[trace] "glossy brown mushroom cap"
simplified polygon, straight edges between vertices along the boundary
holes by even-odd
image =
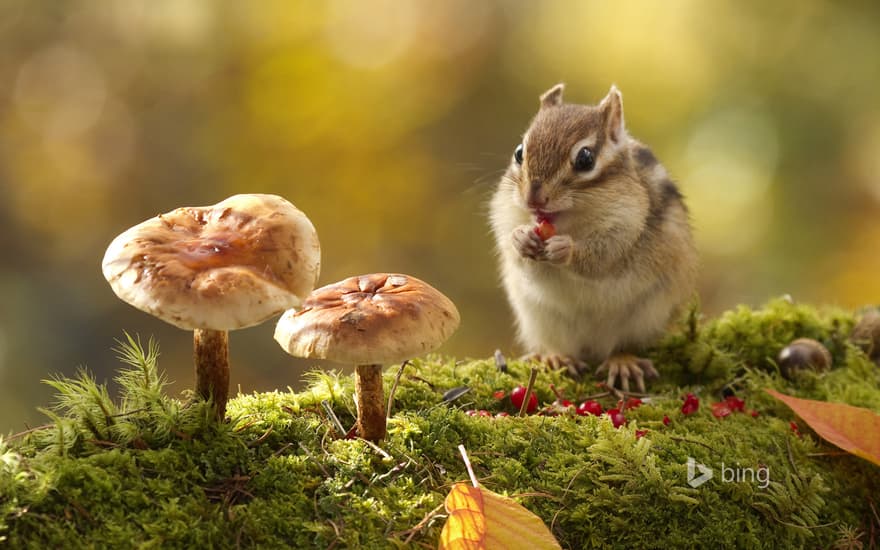
[[[320,246],[314,227],[305,215],[288,201],[278,196],[262,194],[244,194],[231,197],[213,206],[180,208],[145,221],[122,233],[109,246],[102,262],[103,273],[114,291],[122,300],[167,322],[184,329],[230,330],[256,325],[287,309],[298,306],[314,287],[320,268]]]
[[[451,300],[423,281],[407,275],[380,273],[354,277],[317,289],[308,297],[299,311],[288,310],[278,322],[274,338],[289,354],[299,357],[324,359],[351,364],[384,364],[398,362],[432,351],[441,345],[459,327],[460,315]]]

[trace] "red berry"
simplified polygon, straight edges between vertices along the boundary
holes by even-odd
[[[757,418],[759,416],[759,412],[756,410],[750,410],[750,414],[753,418]]]
[[[490,417],[493,415],[487,410],[479,410],[478,412],[478,416],[483,417]]]
[[[591,415],[598,416],[603,413],[603,409],[601,405],[597,402],[592,400],[587,401],[583,402],[578,406],[576,411],[578,415],[584,416]]]
[[[543,218],[538,220],[538,222],[534,229],[535,233],[544,241],[545,241],[556,234],[556,230],[554,225],[548,220]]]
[[[642,400],[634,397],[628,398],[623,407],[622,410],[626,410],[636,408],[642,404]]]
[[[739,398],[735,396],[729,396],[725,398],[725,403],[729,409],[733,412],[739,411],[740,412],[744,412],[744,407],[745,403],[744,400]]]
[[[511,402],[516,409],[520,410],[525,399],[526,387],[519,385],[511,391],[510,396]],[[527,413],[532,413],[536,411],[538,406],[538,401],[535,392],[530,392],[526,410]]]
[[[472,409],[464,411],[466,412],[464,413],[469,416],[477,416],[479,411]]]
[[[611,409],[606,412],[615,428],[618,428],[626,423],[625,417],[619,409],[615,408],[616,409]]]
[[[688,393],[684,398],[684,403],[681,409],[681,412],[686,415],[692,414],[698,410],[699,406],[699,398],[692,394],[693,393]]]
[[[508,417],[510,416],[509,413],[503,411],[501,412],[500,412],[495,415],[497,419],[498,418]]]
[[[712,414],[717,418],[722,418],[730,415],[732,411],[725,400],[722,402],[717,402],[712,404]]]
[[[667,416],[669,415],[664,415],[663,419],[662,420],[663,424],[667,426],[670,424],[670,418]]]
[[[637,430],[636,429],[635,434],[636,439],[639,439],[644,436],[648,433],[648,430]]]
[[[493,397],[497,400],[501,400],[502,399],[506,396],[506,392],[503,390],[498,390],[493,393]]]

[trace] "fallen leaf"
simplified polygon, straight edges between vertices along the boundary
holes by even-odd
[[[767,393],[786,404],[820,436],[840,448],[880,466],[880,416],[870,410],[845,404],[803,399],[788,396],[770,389],[764,389]]]
[[[439,550],[485,550],[519,548],[527,548],[537,550],[562,548],[541,519],[511,499],[480,487],[475,487],[466,483],[457,483],[452,488],[445,501],[445,506],[449,515],[440,536]]]

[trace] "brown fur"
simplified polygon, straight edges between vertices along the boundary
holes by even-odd
[[[624,127],[622,98],[615,87],[598,106],[562,103],[562,86],[556,86],[542,96],[541,107],[524,135],[524,159],[521,166],[512,160],[491,203],[491,221],[501,262],[502,279],[517,320],[520,340],[530,353],[563,355],[593,361],[603,361],[613,353],[641,349],[659,336],[676,310],[692,296],[695,284],[697,260],[683,196],[650,150],[629,136]],[[578,172],[573,168],[572,154],[587,143],[597,161],[592,171]],[[544,242],[530,234],[538,216],[551,218],[557,234]],[[541,206],[530,210],[529,201]]]

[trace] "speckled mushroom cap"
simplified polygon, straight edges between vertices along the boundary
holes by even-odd
[[[231,330],[255,325],[289,308],[298,306],[314,287],[320,270],[320,246],[315,229],[307,217],[291,203],[279,196],[264,194],[242,194],[233,196],[213,206],[180,208],[145,221],[127,230],[112,241],[103,259],[102,270],[115,293],[129,304],[183,329]]]
[[[424,354],[439,347],[459,326],[460,316],[454,304],[444,295],[423,281],[407,275],[379,273],[352,277],[316,290],[308,297],[299,311],[288,310],[278,322],[274,338],[289,354],[298,357],[327,359],[350,364],[378,364],[393,363]]]

